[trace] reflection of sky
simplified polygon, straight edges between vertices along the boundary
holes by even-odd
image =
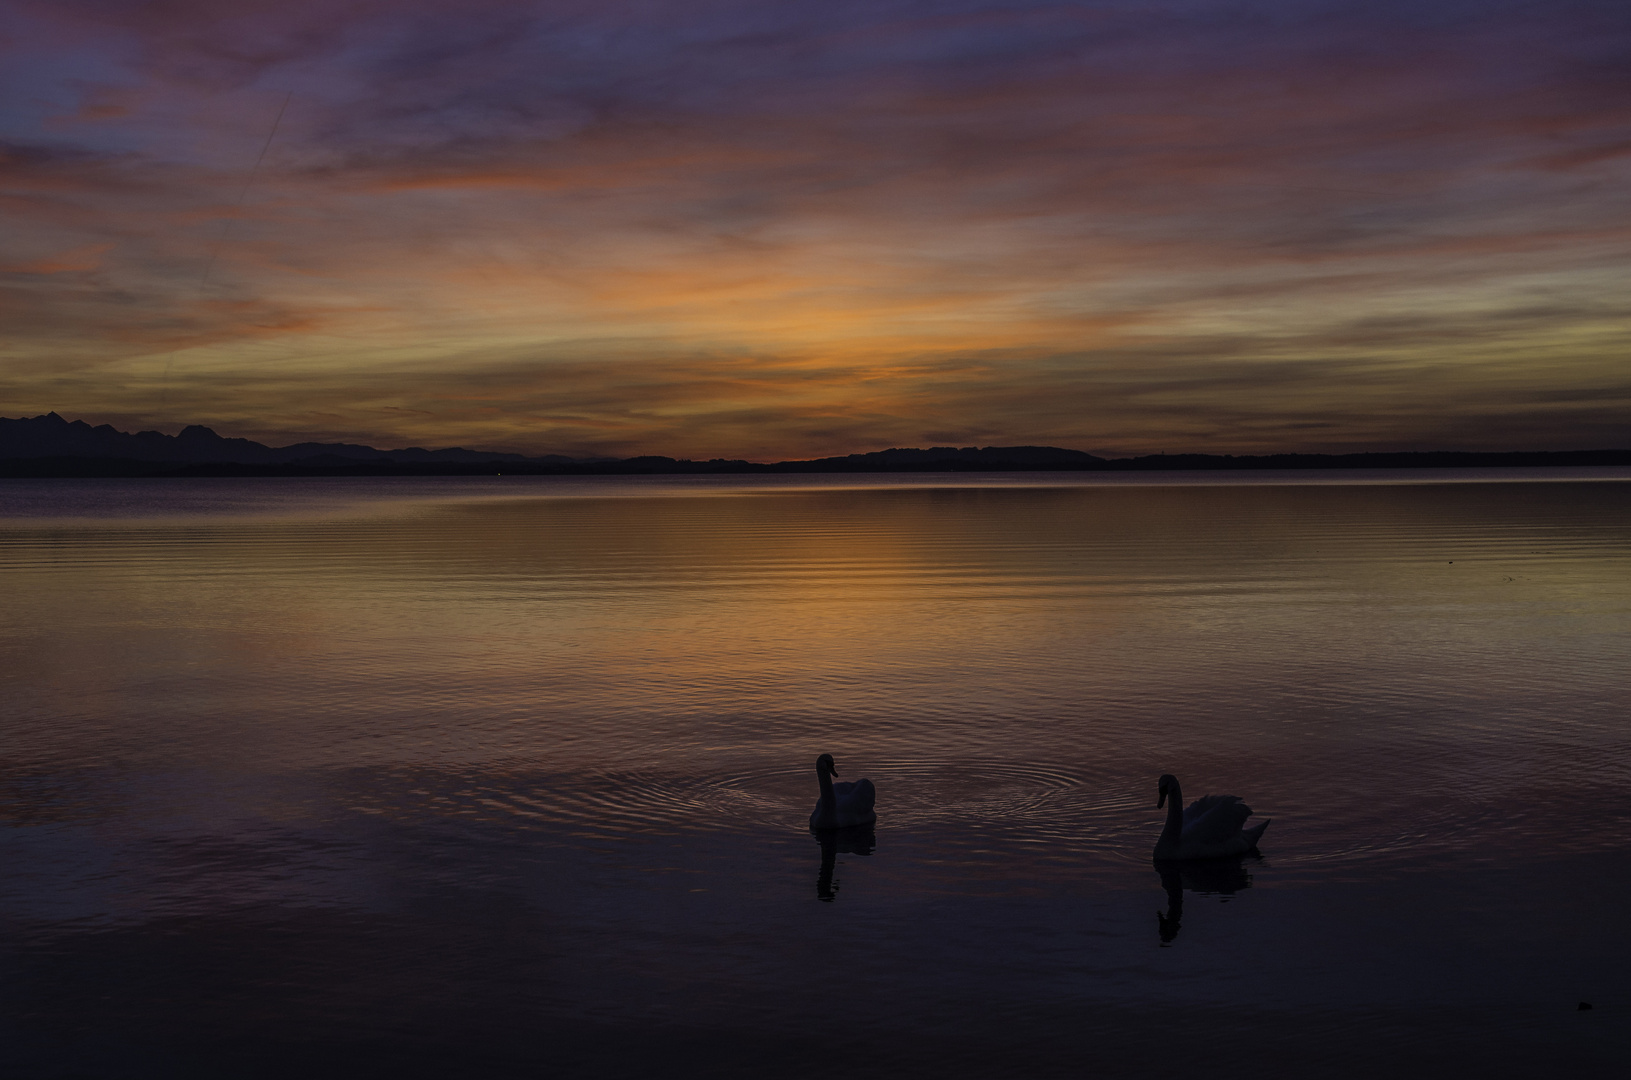
[[[853,1060],[949,1063],[937,1075],[1010,1075],[965,1051],[1079,1065],[1083,1047],[1138,1076],[1176,1008],[1197,1047],[1235,1046],[1249,1071],[1301,1039],[1310,1075],[1376,1075],[1378,1058],[1422,1045],[1487,1075],[1551,1075],[1517,1051],[1594,1068],[1622,1058],[1630,933],[1619,919],[1631,869],[1631,744],[1621,702],[1631,590],[1631,484],[1603,483],[876,486],[598,480],[507,485],[490,478],[443,483],[440,506],[348,484],[148,482],[150,516],[90,517],[105,485],[73,485],[87,517],[42,519],[14,509],[0,539],[8,602],[0,608],[0,996],[28,1020],[8,1042],[53,1063],[8,1071],[29,1077],[126,1044],[241,1056],[263,1046],[368,1044],[370,1060],[496,1047],[531,1066],[588,1027],[599,1058],[673,1031],[768,1047],[763,1059],[831,1062],[794,1039],[813,1022]],[[1155,914],[1174,905],[1149,855],[1161,823],[1154,778],[1178,772],[1189,797],[1232,791],[1272,823],[1246,889],[1191,874],[1167,949]],[[834,854],[835,902],[820,903],[822,850],[806,829],[819,749],[878,785],[881,814],[872,855]],[[838,996],[856,1006],[836,1029],[821,1010]],[[471,1069],[423,1066],[399,1075],[464,1075]],[[1094,1075],[1059,1064],[1026,1075]]]
[[[1627,66],[1631,21],[1622,4],[1316,5],[739,4],[294,3],[129,5],[13,3],[0,18],[0,213],[6,217],[0,273],[8,330],[0,386],[17,413],[57,408],[134,427],[202,420],[237,434],[478,445],[537,450],[796,456],[900,444],[1050,442],[1101,450],[1600,445],[1625,442]]]

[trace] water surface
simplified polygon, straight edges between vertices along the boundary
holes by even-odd
[[[1622,471],[1490,474],[915,478],[56,481],[0,481],[0,689],[0,1066],[27,1075],[768,1075],[1163,1075],[1188,1063],[1213,1075],[1461,1070],[1513,1076],[1623,1061],[1631,1006],[1631,730],[1625,706],[1631,644],[1631,485]],[[1151,865],[1157,775],[1176,772],[1188,797],[1235,792],[1272,821],[1258,859],[1164,877]],[[880,819],[873,836],[822,846],[805,828],[822,751],[878,784]]]

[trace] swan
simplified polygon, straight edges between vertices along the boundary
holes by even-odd
[[[816,760],[816,770],[821,795],[810,818],[810,828],[815,829],[829,829],[871,825],[877,820],[874,810],[875,790],[871,781],[864,778],[854,782],[834,784],[831,778],[837,774],[831,754],[823,754]]]
[[[1255,850],[1259,839],[1269,823],[1268,819],[1248,829],[1242,827],[1252,811],[1239,797],[1228,795],[1204,796],[1184,810],[1178,779],[1170,774],[1161,775],[1158,784],[1158,808],[1171,799],[1165,826],[1154,848],[1154,858],[1160,860],[1211,859],[1242,855]]]

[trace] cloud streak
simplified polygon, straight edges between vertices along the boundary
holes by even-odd
[[[15,412],[57,410],[151,428],[202,420],[234,434],[485,445],[533,451],[789,457],[933,442],[1045,442],[1120,451],[1558,447],[1631,441],[1623,424],[1631,197],[1631,17],[1619,4],[1092,4],[795,4],[329,3],[129,5],[82,2],[13,4],[0,22],[1,116],[0,387]],[[258,172],[252,166],[284,99],[290,107]]]

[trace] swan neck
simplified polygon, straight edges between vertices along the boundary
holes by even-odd
[[[1182,795],[1178,783],[1169,784],[1168,795],[1167,819],[1157,847],[1168,849],[1175,849],[1181,840],[1183,817]]]
[[[818,770],[818,781],[820,789],[820,797],[823,802],[831,803],[834,798],[833,786],[831,775],[822,770]]]

